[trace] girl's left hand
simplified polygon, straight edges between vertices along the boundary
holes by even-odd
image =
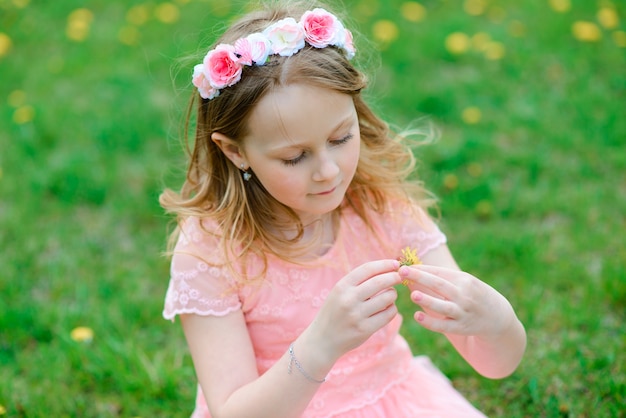
[[[414,315],[415,320],[427,329],[445,334],[470,335],[486,337],[497,336],[509,326],[511,315],[511,307],[507,299],[490,286],[470,274],[454,269],[428,265],[416,265],[411,267],[405,266],[400,268],[399,272],[402,278],[409,281],[412,301],[421,307],[424,311],[417,311]]]

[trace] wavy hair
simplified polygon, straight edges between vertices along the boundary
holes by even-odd
[[[346,206],[351,207],[369,226],[368,211],[382,212],[389,197],[414,198],[424,207],[433,202],[428,193],[419,181],[406,181],[415,168],[415,159],[405,135],[395,135],[386,123],[377,116],[364,101],[362,94],[367,85],[367,77],[348,61],[341,50],[331,47],[319,49],[307,45],[291,57],[272,55],[268,63],[262,66],[246,66],[238,83],[221,91],[219,96],[211,100],[202,99],[195,91],[187,113],[186,128],[192,123],[194,108],[197,108],[194,143],[187,147],[189,162],[186,179],[179,193],[167,188],[160,196],[160,204],[168,213],[175,214],[179,225],[171,235],[169,248],[172,249],[180,232],[180,222],[189,217],[209,219],[218,226],[217,231],[206,231],[219,237],[221,250],[228,255],[225,264],[244,263],[250,253],[257,253],[267,265],[266,253],[272,253],[286,261],[294,261],[297,245],[303,235],[304,227],[294,211],[280,203],[269,194],[254,175],[250,181],[243,181],[240,170],[223,153],[211,139],[213,133],[218,132],[238,142],[246,136],[250,127],[247,122],[255,106],[264,96],[278,87],[299,83],[331,90],[351,96],[358,116],[361,139],[361,152],[355,175],[347,191],[342,207],[337,209],[336,215]],[[320,5],[312,2],[287,2],[281,4],[273,3],[258,11],[250,13],[232,25],[216,43],[233,43],[239,38],[261,31],[274,22],[287,17],[298,19],[305,11]],[[296,227],[298,232],[294,238],[287,238],[270,233],[289,226]],[[432,132],[421,133],[429,137]]]

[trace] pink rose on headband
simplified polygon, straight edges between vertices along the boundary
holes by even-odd
[[[204,64],[199,64],[194,67],[192,82],[199,92],[201,97],[205,99],[213,99],[219,95],[219,91],[212,87],[210,83],[204,74]]]
[[[315,10],[305,12],[302,16],[300,22],[305,32],[306,40],[309,44],[317,48],[324,48],[330,45],[335,45],[340,40],[340,32],[344,30],[342,26],[335,16],[325,10],[320,8],[313,9]]]
[[[240,80],[242,71],[242,66],[238,61],[234,46],[226,44],[220,44],[214,49],[208,52],[203,61],[204,73],[213,88],[220,89],[230,86],[236,83]]]
[[[283,56],[290,56],[294,54],[304,47],[305,43],[305,34],[303,28],[293,18],[289,17],[281,20],[274,23],[264,30],[263,34],[265,35],[271,44],[273,53]]]
[[[270,42],[264,34],[260,33],[254,33],[244,38],[242,38],[236,41],[234,46],[235,50],[235,53],[239,55],[238,63],[250,66],[253,62],[258,65],[262,65],[266,62],[271,50]]]

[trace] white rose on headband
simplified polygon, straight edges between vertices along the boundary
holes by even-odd
[[[305,43],[305,34],[303,28],[293,18],[289,17],[276,22],[268,27],[263,33],[271,43],[273,53],[283,56],[290,56],[294,54],[304,47]]]
[[[197,88],[199,92],[201,97],[205,99],[213,99],[219,95],[219,90],[212,87],[209,81],[206,77],[204,73],[204,64],[197,64],[194,68],[192,80],[193,85]]]

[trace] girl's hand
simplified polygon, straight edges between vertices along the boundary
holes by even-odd
[[[508,302],[499,292],[470,274],[455,269],[426,265],[408,267],[404,266],[400,268],[399,273],[403,280],[408,280],[412,301],[421,307],[424,311],[417,311],[414,316],[415,320],[427,329],[445,334],[472,336],[479,336],[485,338],[496,337],[510,325],[512,308]]]
[[[358,267],[339,280],[330,292],[323,305],[307,331],[308,336],[314,339],[317,346],[321,352],[325,352],[327,361],[333,362],[348,351],[359,346],[373,334],[391,321],[397,313],[397,309],[394,303],[397,298],[397,293],[393,286],[399,284],[402,280],[398,272],[399,263],[395,260],[382,260],[366,263]]]

